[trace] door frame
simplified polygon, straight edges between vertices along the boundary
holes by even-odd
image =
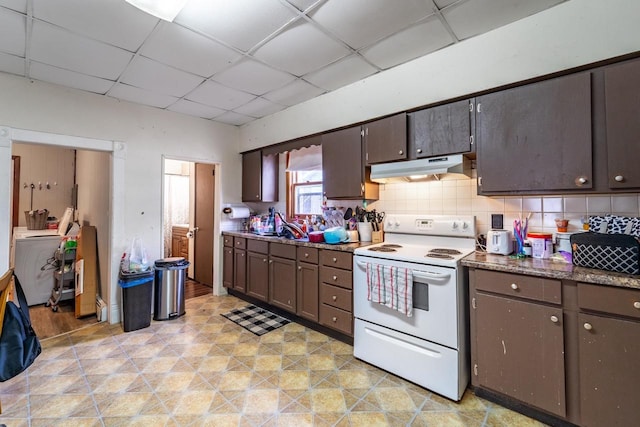
[[[214,178],[214,203],[213,212],[214,216],[213,227],[213,264],[220,260],[217,264],[221,266],[222,254],[220,244],[220,239],[215,238],[221,234],[220,225],[220,216],[215,214],[221,211],[221,185],[219,177],[221,176],[221,162],[208,158],[199,158],[195,157],[167,155],[163,154],[161,157],[161,174],[163,178],[161,181],[161,212],[164,213],[165,203],[165,182],[164,178],[165,174],[165,161],[166,159],[196,163],[209,164],[214,166],[216,174]],[[214,269],[213,280],[213,295],[222,295],[226,294],[226,290],[222,285],[222,268]],[[191,203],[192,196],[190,193],[190,226],[193,221],[194,212]],[[163,213],[162,218],[162,224],[159,231],[164,234],[164,223],[165,219]],[[164,237],[162,234],[161,239],[162,244],[161,253],[164,253]],[[193,249],[193,240],[190,240],[190,254]]]

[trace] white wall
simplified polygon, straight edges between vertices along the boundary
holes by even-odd
[[[220,164],[216,176],[219,188],[216,189],[217,201],[239,202],[241,193],[241,158],[238,147],[239,132],[236,127],[129,103],[5,74],[0,74],[0,125],[14,128],[124,142],[126,149],[115,154],[124,158],[122,166],[116,165],[116,172],[124,182],[122,222],[115,224],[112,233],[116,239],[113,249],[114,255],[125,251],[132,236],[136,235],[141,237],[152,259],[160,258],[162,253],[162,214],[161,209],[162,179],[162,156],[187,160]],[[8,227],[9,200],[8,187],[0,189],[0,268],[8,266]],[[214,231],[214,267],[218,267],[215,279],[217,291],[221,292],[221,254],[217,227]],[[10,155],[5,151],[9,146],[3,139],[0,148],[0,178],[8,178],[10,170]],[[117,258],[113,256],[111,264],[112,272],[117,270]],[[112,274],[110,284],[113,288],[117,277]]]
[[[401,111],[485,90],[640,50],[640,0],[571,0],[540,13],[394,68],[268,117],[248,123],[241,128],[241,150],[248,150]]]

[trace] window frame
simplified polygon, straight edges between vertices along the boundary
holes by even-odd
[[[296,216],[300,218],[301,217],[312,215],[321,215],[323,212],[311,213],[295,213],[295,192],[297,187],[300,187],[318,185],[323,186],[323,181],[294,182],[296,171],[286,171],[286,193],[287,195],[286,200],[287,210],[286,214],[289,221],[293,220]]]

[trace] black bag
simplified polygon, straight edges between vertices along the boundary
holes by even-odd
[[[4,320],[0,337],[0,382],[3,382],[14,377],[29,367],[41,352],[41,345],[31,325],[27,302],[18,278],[14,275],[14,279],[16,294],[20,307],[18,307],[11,301],[7,301],[5,311]]]
[[[606,234],[600,233],[588,232],[586,233],[577,233],[570,236],[573,264],[579,266],[637,275],[640,274],[640,244],[636,238],[632,236],[623,234]]]

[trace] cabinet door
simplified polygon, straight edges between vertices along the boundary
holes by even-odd
[[[269,303],[293,313],[296,313],[296,263],[294,260],[276,257],[271,256],[269,263]]]
[[[406,112],[393,116],[371,122],[364,125],[365,160],[367,165],[407,159],[407,125]]]
[[[409,113],[409,127],[408,135],[409,147],[409,158],[414,159],[461,153],[466,153],[472,151],[471,137],[472,131],[473,103],[469,99]]]
[[[606,127],[608,158],[608,182],[609,188],[615,189],[636,188],[640,187],[640,151],[637,146],[640,139],[640,60],[635,60],[605,69],[605,93]]]
[[[223,252],[223,286],[227,288],[233,288],[234,272],[234,261],[233,248],[229,247],[224,247]]]
[[[477,382],[481,386],[498,392],[562,417],[566,417],[563,318],[561,309],[539,304],[490,295],[476,292],[475,339],[477,362]]]
[[[262,154],[259,150],[251,152],[242,155],[242,202],[252,202],[261,201],[262,197]]]
[[[563,190],[592,189],[591,83],[590,73],[580,73],[498,92],[479,97],[476,118],[478,189],[481,194],[521,191],[538,191],[547,192]]]
[[[316,322],[318,321],[319,299],[319,291],[318,266],[316,265],[303,262],[299,262],[297,269],[297,301],[296,314],[302,317]]]
[[[640,324],[636,322],[592,315],[579,314],[580,390],[581,402],[581,426],[629,426],[638,424],[638,409],[640,402],[638,395],[638,384],[640,384],[640,370],[638,366],[640,358]]]
[[[246,292],[246,250],[234,249],[234,284],[233,289],[242,292]]]
[[[247,286],[246,293],[249,295],[266,302],[268,301],[268,295],[269,289],[268,282],[269,272],[268,255],[259,253],[249,252],[247,254]]]
[[[328,133],[322,135],[323,192],[328,199],[346,198],[362,198],[364,191],[364,169],[362,161],[361,127],[353,127]]]

